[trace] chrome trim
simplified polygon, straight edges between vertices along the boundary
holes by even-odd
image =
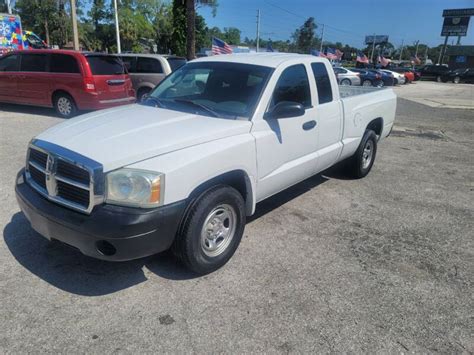
[[[42,166],[37,163],[33,161],[29,161],[26,163],[32,166],[43,173],[46,174],[46,170]]]
[[[63,147],[42,140],[34,139],[29,143],[25,172],[26,181],[43,196],[52,201],[83,213],[90,214],[95,206],[104,202],[105,186],[103,168],[102,164]],[[65,199],[57,195],[57,181],[61,181],[67,184],[89,191],[89,206],[85,207],[81,205]],[[89,186],[57,174],[57,162],[61,160],[88,171],[90,179]],[[30,152],[32,148],[48,155],[46,170],[34,162],[30,161]],[[42,188],[33,180],[29,171],[30,164],[45,174],[46,184],[47,189]]]

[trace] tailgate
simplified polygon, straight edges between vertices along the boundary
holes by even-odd
[[[131,87],[130,79],[121,60],[117,56],[95,55],[89,55],[86,57],[89,64],[94,81],[96,90],[100,100],[111,100],[125,98],[129,96],[129,91]]]

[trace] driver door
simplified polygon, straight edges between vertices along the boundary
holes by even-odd
[[[317,161],[318,132],[315,109],[312,104],[310,84],[307,72],[311,69],[302,64],[297,64],[285,68],[279,77],[267,108],[268,113],[278,102],[287,101],[301,104],[305,109],[304,114],[300,116],[280,118],[270,118],[258,119],[254,122],[252,133],[256,140],[258,180],[257,200],[261,200],[278,192],[316,173]]]

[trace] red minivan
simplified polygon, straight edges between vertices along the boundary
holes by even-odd
[[[13,51],[0,58],[0,102],[4,102],[40,106],[53,107],[61,117],[69,118],[75,115],[78,110],[96,110],[135,102],[135,95],[130,78],[120,58],[114,55],[64,50],[30,50],[26,51]]]

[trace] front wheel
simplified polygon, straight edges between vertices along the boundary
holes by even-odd
[[[347,168],[347,173],[351,176],[355,178],[362,178],[366,176],[370,171],[374,163],[376,155],[377,147],[377,136],[374,131],[370,130],[366,130],[363,137],[361,142],[357,150],[353,156],[349,158]]]
[[[441,81],[442,83],[442,80],[441,76],[438,75],[436,78],[436,81],[440,83]]]
[[[242,195],[232,187],[223,185],[212,188],[205,193],[195,201],[189,211],[177,236],[172,249],[175,254],[184,264],[188,269],[199,274],[206,274],[214,271],[223,266],[233,255],[240,243],[244,230],[246,218],[244,201]]]
[[[455,76],[453,80],[453,83],[457,84],[461,83],[459,82],[461,81],[459,76]]]
[[[351,81],[348,79],[344,79],[341,81],[341,85],[345,86],[349,86],[351,85]]]
[[[76,115],[77,111],[77,108],[75,103],[72,97],[69,95],[65,93],[59,93],[54,96],[53,101],[54,106],[55,110],[60,117],[65,118],[70,118]]]

